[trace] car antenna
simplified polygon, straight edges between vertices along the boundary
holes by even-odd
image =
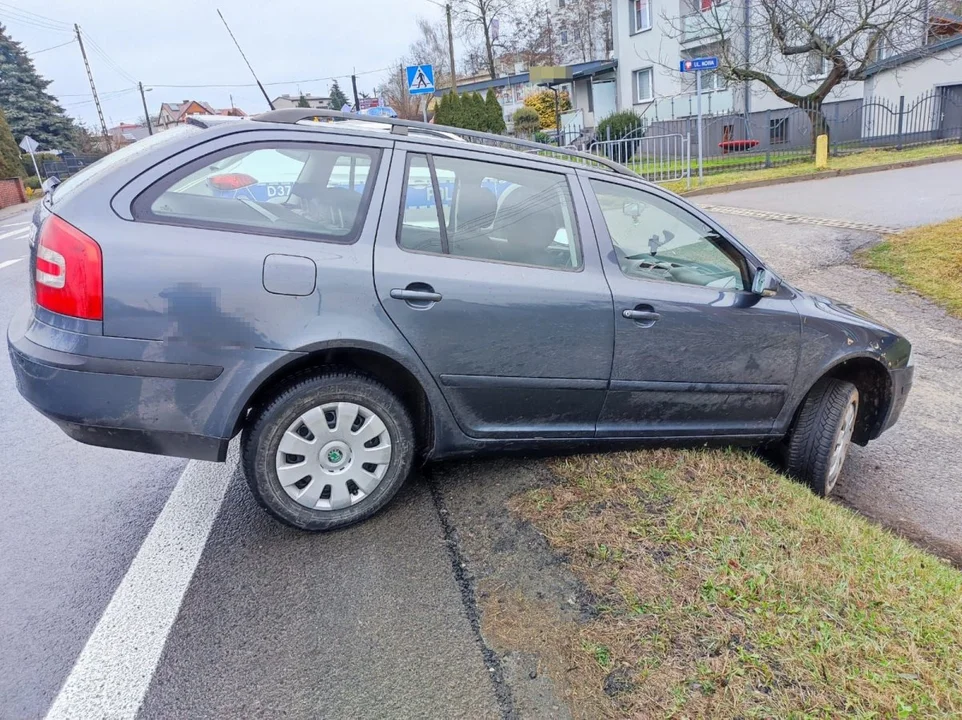
[[[226,20],[219,9],[217,9],[217,13],[225,26],[226,29],[255,80],[271,110],[275,109],[273,104],[260,80],[257,77],[252,67],[231,30]]]

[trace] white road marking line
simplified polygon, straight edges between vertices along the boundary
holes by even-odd
[[[822,218],[769,211],[763,211],[745,208],[709,205],[702,205],[702,209],[712,212],[750,217],[758,219],[780,222],[807,224],[845,229],[858,230],[883,234],[891,234],[900,232],[900,229],[866,223],[827,218]]]
[[[0,270],[13,265],[25,259],[25,257],[17,258],[1,262],[0,263]]]
[[[86,718],[134,718],[148,689],[165,644],[221,506],[238,457],[232,448],[227,465],[192,461],[188,464],[86,644],[46,716],[47,720]]]
[[[19,226],[30,225],[32,221],[28,221],[24,222],[7,223],[0,225],[0,227],[14,227]]]
[[[26,227],[20,229],[11,231],[0,235],[0,240],[12,237],[19,236],[24,236],[29,235],[30,229]]]

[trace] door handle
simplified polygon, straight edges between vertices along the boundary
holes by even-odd
[[[402,289],[395,288],[390,291],[391,298],[411,302],[419,302],[423,303],[427,302],[434,303],[442,300],[442,295],[434,291]]]
[[[622,314],[624,318],[643,323],[651,323],[651,324],[660,319],[661,315],[655,311],[633,310],[625,309]]]

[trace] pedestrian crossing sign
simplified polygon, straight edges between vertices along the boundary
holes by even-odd
[[[406,69],[408,89],[411,95],[427,94],[435,92],[433,64],[408,66]]]

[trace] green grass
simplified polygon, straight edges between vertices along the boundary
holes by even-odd
[[[607,717],[752,718],[865,718],[960,717],[962,707],[962,573],[842,507],[820,499],[742,451],[659,451],[570,458],[552,462],[559,482],[516,497],[511,509],[538,529],[589,590],[597,613],[575,627],[567,666],[581,668],[569,676],[574,697],[590,697]]]
[[[841,169],[854,169],[929,158],[952,156],[962,157],[962,143],[947,144],[913,147],[900,150],[867,150],[829,159],[829,169],[825,171],[815,170],[814,160],[804,160],[790,163],[771,168],[755,169],[737,169],[706,175],[699,186],[697,177],[692,178],[692,189],[703,187],[718,187],[743,182],[763,180],[775,180],[790,177],[813,176]],[[663,187],[683,195],[689,189],[685,180],[660,183]],[[737,153],[717,160],[731,165],[744,164],[747,153]],[[787,158],[776,156],[776,159],[784,160]],[[720,165],[704,166],[714,168]],[[697,166],[693,173],[697,175]],[[715,158],[708,162],[715,162]]]
[[[881,243],[860,254],[859,258],[865,265],[890,275],[924,296],[946,308],[948,312],[962,318],[962,218],[942,223],[920,227],[890,237]]]

